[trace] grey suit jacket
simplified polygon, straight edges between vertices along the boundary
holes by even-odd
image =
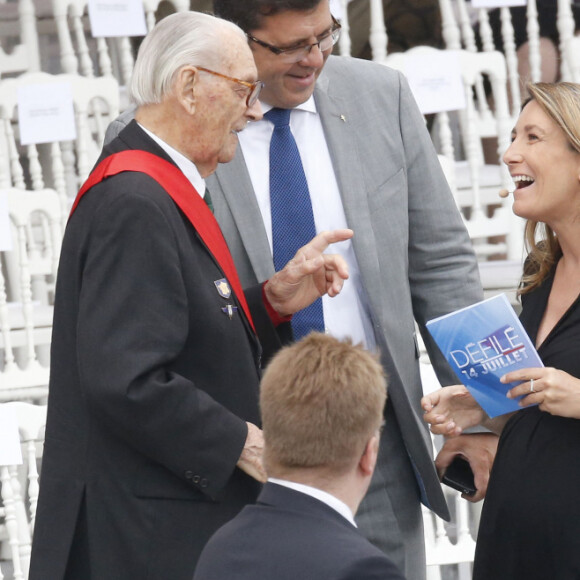
[[[418,323],[439,379],[444,386],[459,382],[424,328],[425,321],[483,299],[477,266],[470,241],[442,171],[422,116],[418,110],[407,83],[401,74],[381,65],[351,58],[330,56],[317,83],[314,95],[333,162],[348,224],[354,231],[353,243],[373,321],[376,340],[389,381],[389,394],[409,456],[417,475],[423,501],[439,515],[448,519],[448,512],[432,459],[432,448],[429,433],[421,418],[420,399],[422,395],[414,321]],[[243,286],[267,279],[275,272],[265,228],[242,153],[240,148],[230,164],[221,165],[206,182],[211,193],[216,215],[234,258]],[[133,115],[129,112],[120,118],[110,130],[113,134]]]
[[[354,230],[353,244],[370,307],[376,338],[389,381],[389,394],[411,459],[420,476],[419,481],[428,504],[440,515],[447,516],[447,510],[432,461],[430,437],[420,415],[420,399],[422,395],[414,319],[423,333],[425,321],[482,299],[477,267],[470,241],[447,184],[422,117],[402,75],[388,68],[360,60],[330,56],[318,81],[314,95],[333,162],[349,227]],[[238,149],[235,159],[217,170],[208,180],[217,218],[223,230],[244,284],[265,280],[274,273],[270,247],[242,152]],[[459,382],[429,337],[423,334],[441,384],[451,384]]]

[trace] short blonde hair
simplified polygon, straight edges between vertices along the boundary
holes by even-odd
[[[529,100],[524,103],[524,108],[531,100],[535,101],[546,114],[562,129],[566,136],[571,149],[580,155],[580,84],[567,82],[557,83],[537,83],[528,85]],[[525,227],[525,241],[529,252],[524,273],[520,285],[519,294],[526,294],[541,284],[560,257],[562,253],[557,237],[551,228],[546,223],[528,220]]]
[[[386,398],[386,381],[384,371],[378,358],[359,345],[354,347],[349,340],[341,341],[326,334],[312,333],[301,341],[283,349],[273,358],[266,370],[261,383],[260,403],[265,441],[265,464],[270,474],[274,475],[288,468],[302,468],[323,467],[337,473],[344,471],[363,453],[366,444],[372,435],[381,425]]]

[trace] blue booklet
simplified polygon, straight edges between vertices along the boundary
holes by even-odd
[[[506,384],[500,383],[500,378],[508,372],[522,368],[544,367],[536,350],[504,293],[427,322],[426,326],[445,357],[459,378],[490,418],[520,409],[517,399],[508,399],[505,395],[517,382]]]

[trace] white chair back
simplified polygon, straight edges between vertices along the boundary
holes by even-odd
[[[36,399],[46,396],[48,387],[49,367],[49,349],[52,331],[54,293],[62,236],[60,199],[54,190],[26,191],[12,188],[1,192],[7,195],[10,220],[13,234],[13,250],[0,253],[0,350],[2,357],[0,364],[0,401],[23,399]]]
[[[572,81],[576,83],[580,83],[580,36],[574,36],[569,42],[569,56],[570,74]]]
[[[0,187],[40,190],[48,187],[57,190],[61,201],[63,221],[66,217],[71,201],[86,178],[100,153],[106,128],[110,122],[119,115],[119,89],[115,78],[85,78],[78,75],[50,75],[46,73],[27,73],[15,79],[7,79],[0,83],[0,165]],[[66,83],[71,86],[77,135],[76,142],[65,141],[38,145],[21,146],[19,140],[17,101],[19,87],[26,85],[49,85],[53,83]]]
[[[88,77],[99,76],[114,76],[115,72],[120,85],[125,85],[130,77],[133,65],[133,57],[130,43],[127,37],[109,39],[101,38],[93,39],[87,27],[88,0],[52,0],[53,15],[56,27],[60,49],[61,66],[64,73],[77,74]]]
[[[92,38],[88,24],[88,0],[51,0],[60,50],[61,65],[63,73],[80,74],[87,77],[100,76],[114,76],[122,88],[126,87],[131,77],[134,61],[133,49],[129,37]],[[143,0],[147,29],[150,30],[155,25],[155,13],[162,0]],[[189,11],[189,0],[170,0],[177,11]]]
[[[38,481],[39,477],[38,466],[42,456],[42,443],[44,439],[44,427],[46,423],[46,406],[20,402],[9,402],[3,404],[16,414],[23,454],[23,465],[0,465],[1,496],[0,511],[3,521],[0,525],[0,552],[9,558],[13,569],[12,580],[27,580],[29,571],[32,535],[34,527],[39,488]]]
[[[456,131],[461,146],[454,146],[448,113],[440,113],[436,123],[442,153],[454,167],[454,179],[449,182],[479,257],[484,260],[489,256],[503,256],[508,259],[521,260],[523,240],[522,225],[511,211],[511,201],[501,202],[497,194],[501,188],[510,189],[513,185],[507,169],[500,159],[509,145],[512,123],[508,109],[505,59],[500,52],[478,53],[460,49],[458,52],[467,108],[459,113],[459,131]],[[416,47],[404,53],[391,54],[387,57],[386,64],[404,72],[411,56],[427,58],[439,50],[429,47]],[[485,137],[497,137],[497,164],[485,165],[481,139]],[[489,107],[483,95],[484,105],[478,101],[477,84],[484,74],[488,76],[492,88],[493,108]],[[446,175],[451,174],[448,161],[443,167]],[[501,241],[496,241],[498,235],[502,237]]]
[[[369,0],[370,21],[369,42],[371,47],[372,57],[372,61],[383,63],[387,55],[388,36],[384,21],[383,0]],[[351,56],[351,48],[349,32],[348,8],[347,10],[348,0],[341,0],[342,4],[342,14],[341,23],[342,29],[339,44],[340,54],[346,56]]]
[[[20,0],[16,2],[0,2],[0,36],[5,47],[9,46],[10,50],[0,49],[0,76],[28,71],[40,71],[40,58],[36,25],[35,8],[32,0]]]
[[[541,81],[542,59],[540,44],[540,29],[537,4],[537,0],[528,0],[526,10],[526,30],[529,49],[529,69],[530,78],[520,79],[519,75],[514,30],[509,7],[500,7],[501,32],[503,51],[506,59],[511,101],[511,111],[513,118],[517,116],[522,98],[522,89],[527,81],[537,82]],[[443,35],[447,48],[456,49],[462,47],[473,51],[475,46],[470,11],[465,0],[439,0],[442,19]],[[560,76],[562,80],[574,80],[573,65],[575,58],[573,38],[575,30],[575,23],[572,8],[574,0],[557,0],[557,29],[559,34]],[[497,49],[494,42],[487,9],[477,10],[477,18],[483,51],[490,52]]]
[[[482,504],[470,504],[460,497],[459,493],[443,484],[442,488],[449,506],[451,515],[451,522],[447,523],[423,506],[422,510],[426,550],[427,580],[441,580],[452,577],[458,580],[470,580],[472,576],[472,563],[474,559],[476,538]],[[423,343],[418,332],[421,353],[420,360],[420,369],[424,395],[436,390],[441,387],[430,361]],[[442,445],[442,436],[431,435],[434,455]]]

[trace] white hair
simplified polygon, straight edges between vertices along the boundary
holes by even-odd
[[[219,65],[225,52],[224,45],[230,38],[228,31],[238,34],[245,40],[245,34],[240,28],[231,22],[202,13],[190,11],[174,13],[161,20],[146,37],[140,47],[133,71],[129,89],[131,100],[138,106],[160,103],[166,95],[171,92],[177,71],[188,65],[212,67]]]

